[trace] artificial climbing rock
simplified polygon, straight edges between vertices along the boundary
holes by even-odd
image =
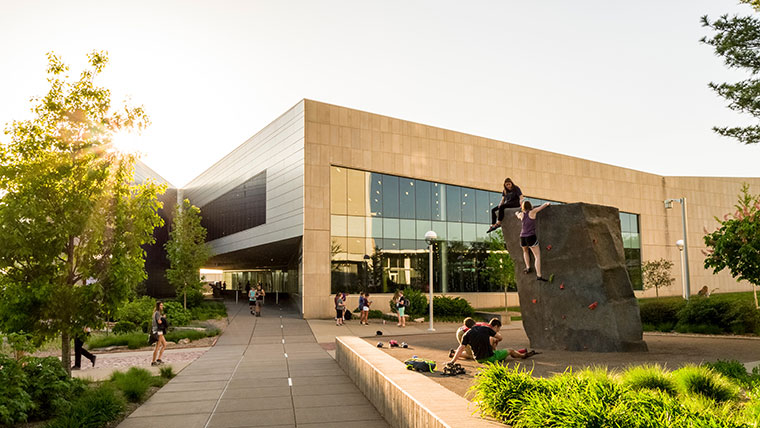
[[[514,214],[515,210],[507,210],[502,226],[506,246],[514,262],[524,328],[533,347],[541,349],[605,352],[622,352],[647,351],[647,346],[643,340],[639,310],[626,269],[618,208],[582,203],[549,206],[538,214],[536,222],[537,235],[541,245],[542,275],[560,282],[560,288],[536,280],[535,271],[526,274],[519,237],[521,224]],[[565,283],[573,285],[564,289]]]

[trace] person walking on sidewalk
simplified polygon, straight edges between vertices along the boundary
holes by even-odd
[[[265,292],[262,287],[261,283],[259,283],[255,292],[255,316],[260,318],[261,314],[261,308],[264,302]]]
[[[92,362],[92,367],[96,366],[95,365],[96,359],[96,355],[94,355],[88,351],[83,347],[86,337],[90,335],[90,330],[88,326],[74,336],[75,362],[72,370],[81,370],[81,357],[83,356]]]
[[[152,316],[152,322],[151,335],[155,335],[156,342],[152,358],[151,366],[155,366],[163,364],[162,357],[164,351],[167,345],[165,337],[166,327],[167,325],[166,320],[163,316],[163,312],[164,306],[162,302],[158,300]]]
[[[396,300],[396,306],[398,317],[398,327],[405,327],[405,310],[408,305],[408,299],[404,296],[404,292],[402,290],[398,290]]]

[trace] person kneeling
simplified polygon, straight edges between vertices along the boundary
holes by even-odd
[[[460,358],[465,351],[468,345],[472,348],[472,351],[477,362],[482,364],[488,362],[494,363],[505,360],[509,355],[514,358],[523,359],[528,357],[534,355],[533,351],[524,353],[510,349],[495,349],[498,343],[503,339],[499,332],[502,324],[498,319],[493,318],[487,326],[474,326],[466,332],[450,363],[453,364]]]

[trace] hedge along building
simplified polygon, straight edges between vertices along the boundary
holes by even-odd
[[[423,236],[428,229],[436,231],[441,241],[434,249],[434,292],[467,298],[475,307],[492,307],[505,304],[504,285],[494,281],[486,261],[490,253],[484,244],[492,207],[498,202],[504,178],[509,176],[533,201],[584,202],[614,206],[620,209],[621,227],[629,273],[638,296],[654,296],[654,290],[642,291],[641,261],[662,258],[673,260],[676,283],[659,294],[681,294],[680,254],[674,242],[682,237],[681,209],[665,210],[664,199],[687,197],[688,206],[688,235],[692,293],[704,285],[722,292],[748,290],[748,285],[738,283],[725,272],[715,275],[703,268],[703,229],[713,230],[718,224],[713,217],[732,211],[742,182],[748,182],[756,192],[760,185],[759,178],[666,177],[567,156],[304,99],[181,189],[179,193],[201,208],[213,257],[206,267],[224,270],[224,279],[233,290],[261,281],[267,288],[291,294],[306,318],[332,317],[334,292],[343,291],[354,294],[349,304],[356,307],[356,293],[361,290],[372,292],[375,309],[388,310],[387,300],[395,289],[411,286],[427,290],[427,251]]]

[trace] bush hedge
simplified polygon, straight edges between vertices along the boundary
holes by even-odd
[[[477,374],[470,393],[483,415],[495,418],[516,428],[539,427],[645,427],[649,428],[714,427],[742,427],[757,426],[757,417],[760,413],[760,387],[744,390],[730,379],[707,367],[688,366],[671,373],[657,366],[633,367],[620,374],[602,369],[589,369],[576,373],[570,371],[547,378],[535,378],[518,364],[512,367],[489,364]]]
[[[645,299],[639,302],[641,320],[645,330],[668,331],[675,331],[685,333],[718,334],[751,334],[760,335],[760,312],[754,307],[754,303],[742,295],[745,293],[730,293],[732,294],[716,295],[709,297],[692,296],[688,303],[680,298]]]
[[[421,290],[407,286],[403,291],[404,295],[409,300],[409,305],[405,309],[405,314],[412,318],[422,316],[426,313],[428,306],[428,300]],[[396,313],[396,305],[394,300],[390,298],[389,305],[391,312]]]
[[[167,319],[169,326],[184,326],[188,324],[191,319],[191,314],[189,310],[185,309],[182,303],[175,301],[164,301],[164,313]]]
[[[433,311],[435,317],[457,317],[459,318],[470,317],[474,315],[475,311],[468,301],[459,297],[435,296],[433,300]]]
[[[144,296],[127,303],[126,303],[119,308],[116,313],[115,321],[125,321],[130,322],[136,326],[140,326],[147,320],[149,321],[155,308],[156,302],[154,298],[148,296]]]
[[[132,332],[137,330],[137,325],[136,325],[130,321],[123,320],[116,323],[112,329],[113,334],[120,334]]]
[[[104,384],[96,388],[88,389],[77,399],[72,404],[71,408],[65,413],[60,415],[45,425],[45,428],[100,428],[119,417],[125,409],[125,403],[123,399],[112,385],[108,384]]]

